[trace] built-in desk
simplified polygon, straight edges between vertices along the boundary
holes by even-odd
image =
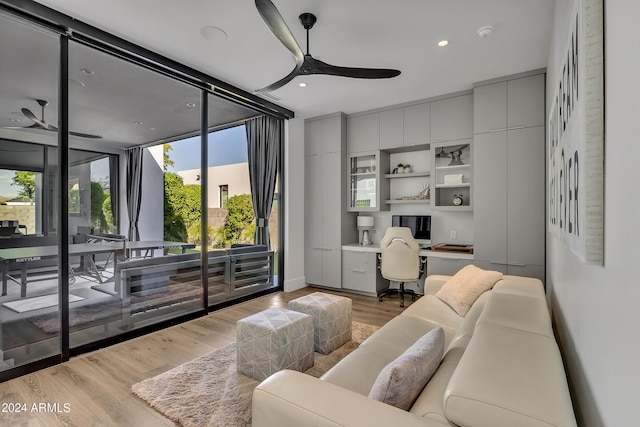
[[[379,245],[369,245],[365,246],[355,243],[342,246],[342,286],[344,290],[350,290],[370,295],[376,295],[389,286],[389,282],[380,275],[378,267],[378,255],[381,251]],[[424,277],[433,274],[439,274],[452,275],[464,266],[473,263],[473,254],[433,251],[423,248],[418,254],[422,257],[426,257],[426,269],[422,277],[416,282],[405,283],[405,288],[412,289],[419,294],[424,294]]]

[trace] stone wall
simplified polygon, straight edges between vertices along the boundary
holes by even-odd
[[[36,212],[35,205],[0,205],[0,219],[5,220],[17,220],[22,225],[26,225],[28,234],[34,234],[37,232],[36,227]],[[24,233],[24,229],[20,231]]]

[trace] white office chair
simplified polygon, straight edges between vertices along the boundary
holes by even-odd
[[[380,301],[387,295],[399,294],[401,301],[400,306],[404,308],[404,294],[412,295],[412,300],[415,300],[415,292],[412,290],[405,290],[404,286],[405,282],[417,281],[420,276],[420,268],[419,245],[413,237],[410,228],[404,227],[389,227],[380,243],[381,253],[381,274],[385,279],[400,282],[399,289],[393,289],[389,288],[378,295]]]

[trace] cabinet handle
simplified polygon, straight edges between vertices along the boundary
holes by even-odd
[[[505,262],[489,261],[490,264],[499,265],[509,265],[509,264]]]
[[[367,271],[366,270],[352,269],[352,272],[357,273],[367,273]]]
[[[509,266],[520,267],[524,267],[528,264],[524,263],[511,263],[511,262],[507,264]]]
[[[510,127],[506,130],[516,130],[526,128],[526,126],[524,125],[519,126]]]
[[[450,141],[447,139],[438,139],[430,141],[432,143],[437,143]]]
[[[491,133],[505,131],[509,129],[507,128],[501,128],[497,129],[492,129],[485,132],[487,133]]]

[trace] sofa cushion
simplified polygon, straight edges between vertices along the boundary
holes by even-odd
[[[459,271],[448,281],[442,287],[436,294],[437,297],[446,303],[461,316],[465,316],[467,312],[473,304],[479,295],[493,287],[504,275],[500,272],[482,269],[473,265],[467,265]]]
[[[444,350],[444,332],[442,328],[438,327],[425,335],[417,341],[400,356],[383,368],[376,380],[369,394],[370,398],[386,403],[404,410],[409,410],[418,396],[439,366]]]

